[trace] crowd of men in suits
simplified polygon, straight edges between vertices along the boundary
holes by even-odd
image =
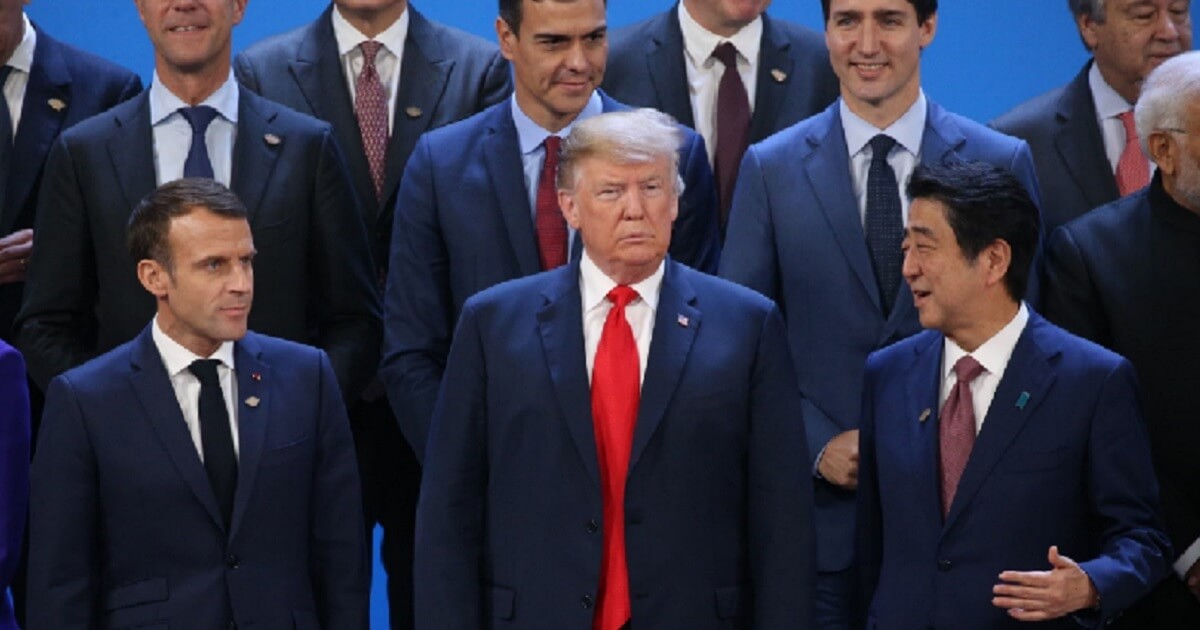
[[[824,34],[769,16],[770,0],[681,0],[660,15],[609,31],[605,0],[498,0],[497,45],[427,19],[407,0],[336,0],[309,25],[232,54],[231,36],[249,0],[133,0],[155,52],[152,82],[54,39],[24,16],[24,0],[0,1],[0,589],[0,628],[367,628],[371,532],[380,525],[391,628],[822,628],[1118,627],[1133,629],[1200,628],[1200,395],[1196,395],[1200,279],[1200,53],[1191,53],[1190,0],[1067,0],[1090,60],[1071,82],[983,125],[943,109],[921,89],[921,57],[938,35],[938,0],[822,0]]]

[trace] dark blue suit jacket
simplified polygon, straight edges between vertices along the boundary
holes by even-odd
[[[328,358],[317,349],[251,333],[235,345],[239,466],[232,522],[228,531],[148,326],[136,339],[55,379],[50,386],[33,473],[29,578],[29,630],[66,630],[74,628],[161,627],[224,628],[231,620],[246,628],[367,628],[369,574],[354,449],[342,400]]]
[[[24,365],[21,354],[0,340],[0,630],[18,630],[7,591],[16,573],[21,557],[29,495],[30,440],[31,430],[30,405]]]
[[[789,339],[805,403],[810,466],[832,437],[858,427],[864,361],[870,352],[920,330],[910,291],[901,290],[886,319],[880,300],[849,170],[849,157],[836,103],[822,113],[750,147],[741,167],[720,273],[777,301],[788,324]],[[921,161],[935,164],[957,159],[985,161],[1012,170],[1037,200],[1037,185],[1029,150],[1024,143],[997,133],[930,103],[921,148]],[[819,569],[836,572],[851,566],[854,523],[854,494],[819,481],[816,489]]]
[[[756,83],[755,106],[751,121],[750,142],[757,142],[776,132],[819,112],[836,99],[839,93],[839,83],[831,67],[822,35],[803,26],[772,18],[764,13]],[[689,92],[684,54],[684,44],[676,7],[638,23],[621,28],[611,34],[609,58],[602,88],[614,98],[629,105],[655,108],[669,114],[686,126],[695,127]]]
[[[813,572],[812,504],[807,464],[795,454],[805,449],[797,393],[777,309],[760,296],[667,259],[639,406],[626,489],[626,541],[634,627],[700,630],[804,628],[810,622]],[[457,330],[428,447],[418,516],[415,571],[418,629],[502,629],[590,630],[602,552],[602,498],[585,357],[578,262],[491,289],[468,301]]]
[[[393,128],[387,150],[382,204],[377,200],[351,98],[346,85],[331,20],[332,4],[316,21],[298,29],[257,43],[236,57],[235,70],[239,82],[267,98],[330,123],[347,162],[361,205],[378,267],[386,267],[395,198],[404,167],[421,133],[470,116],[505,98],[511,90],[509,66],[495,45],[469,34],[428,20],[409,4],[409,29],[404,48]]]
[[[346,170],[329,126],[242,89],[231,187],[247,207],[255,244],[256,301],[249,320],[253,330],[322,347],[329,355],[344,393],[353,398],[375,371],[381,330],[379,297],[364,228]],[[28,272],[29,282],[18,323],[17,338],[35,380],[43,387],[56,375],[136,336],[155,312],[154,300],[139,283],[125,241],[127,218],[137,203],[157,186],[147,92],[63,133],[50,157],[39,203],[37,242]]]
[[[13,156],[6,178],[0,178],[0,237],[19,230],[33,227],[39,186],[47,156],[53,143],[62,131],[87,118],[102,112],[142,91],[141,81],[134,73],[100,58],[60,42],[35,26],[37,40],[21,113],[21,124],[14,139]],[[12,340],[13,322],[20,304],[24,283],[0,285],[0,339]],[[55,109],[58,102],[66,106]]]
[[[944,336],[930,330],[873,354],[868,360],[861,430],[859,489],[860,564],[871,599],[867,629],[968,628],[975,630],[1028,627],[990,603],[1001,570],[1049,570],[1048,549],[1052,545],[1079,563],[1100,592],[1098,623],[1108,620],[1138,599],[1169,571],[1171,548],[1159,521],[1157,488],[1138,402],[1133,368],[1122,357],[1063,331],[1031,312],[985,417],[947,517],[942,517],[938,471],[939,390]],[[1068,618],[1041,625],[1066,629],[1079,626]]]
[[[478,291],[504,281],[537,273],[540,267],[532,214],[524,182],[518,139],[509,99],[473,117],[426,134],[420,140],[405,173],[398,198],[392,242],[389,278],[385,296],[385,340],[382,376],[401,427],[418,457],[422,457],[434,404],[450,345],[453,328],[465,300]],[[716,201],[703,139],[686,129],[686,141],[680,152],[679,172],[685,183],[669,251],[674,259],[705,271],[715,271],[719,252]],[[626,108],[602,94],[604,112]]]

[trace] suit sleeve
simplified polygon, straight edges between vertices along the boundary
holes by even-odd
[[[1053,232],[1045,249],[1044,271],[1045,275],[1043,308],[1047,319],[1071,332],[1110,348],[1113,341],[1109,326],[1094,287],[1089,264],[1079,247],[1072,232],[1066,227],[1060,227]]]
[[[314,480],[312,515],[311,570],[321,627],[367,630],[368,626],[370,581],[368,551],[365,539],[360,488],[354,446],[345,409],[334,373],[326,356],[322,352],[319,363],[320,414],[318,432],[318,456]]]
[[[389,273],[385,295],[386,311],[384,354],[381,372],[391,405],[402,431],[419,460],[423,459],[433,411],[450,347],[454,308],[450,291],[449,258],[442,237],[436,204],[436,186],[427,135],[419,141],[408,163],[398,192],[390,251]]]
[[[28,590],[28,630],[64,630],[97,628],[99,619],[99,484],[97,466],[80,403],[70,382],[63,376],[50,383],[39,436],[38,457],[32,468]]]
[[[29,497],[30,433],[30,404],[23,360],[17,352],[0,342],[0,441],[0,594],[12,583],[21,554]]]
[[[1169,574],[1173,552],[1163,529],[1158,509],[1158,492],[1148,441],[1138,403],[1134,372],[1131,364],[1122,359],[1107,376],[1095,407],[1089,438],[1087,463],[1089,499],[1093,510],[1093,537],[1102,545],[1099,556],[1079,563],[1100,593],[1101,619],[1112,619],[1115,614],[1126,609],[1147,592],[1148,588]]]
[[[126,101],[141,93],[144,88],[141,80],[139,76],[131,73],[127,80],[122,87],[119,94],[118,99],[114,104]]]
[[[815,590],[815,529],[812,485],[805,459],[796,455],[806,452],[805,438],[800,417],[801,400],[796,383],[782,320],[777,310],[772,308],[764,321],[752,378],[750,451],[747,458],[749,469],[749,516],[750,548],[754,593],[754,629],[802,628],[812,619]]]
[[[98,281],[93,264],[95,257],[87,216],[87,204],[80,187],[76,163],[70,146],[61,137],[49,154],[39,195],[33,252],[29,264],[22,307],[15,324],[15,342],[25,358],[29,371],[37,385],[44,391],[53,377],[91,358],[95,353],[95,332],[97,324],[94,311]]]
[[[717,272],[720,253],[719,219],[714,182],[703,139],[697,134],[687,131],[690,140],[680,150],[680,174],[685,184],[685,190],[679,200],[678,215],[674,225],[669,252],[672,258],[702,272],[713,274]]]
[[[417,515],[414,572],[415,617],[417,630],[474,629],[483,627],[483,595],[480,584],[485,496],[488,482],[486,447],[486,415],[487,373],[484,359],[483,340],[476,316],[468,303],[458,326],[446,371],[445,386],[440,396],[429,440]]]
[[[235,57],[234,62],[234,71],[236,80],[243,86],[252,91],[261,95],[260,91],[261,87],[255,69],[251,60],[244,52]]]
[[[863,393],[862,414],[860,419],[858,485],[856,492],[856,537],[855,544],[856,558],[855,562],[858,572],[854,609],[868,615],[870,606],[879,577],[882,554],[882,538],[881,511],[876,456],[876,434],[874,418],[874,383],[876,370],[873,357],[868,357]]]
[[[326,126],[323,131],[317,170],[312,192],[312,225],[309,231],[309,272],[318,322],[317,343],[328,355],[347,403],[356,400],[376,371],[382,334],[380,300],[366,230],[345,163],[336,145],[330,128]]]

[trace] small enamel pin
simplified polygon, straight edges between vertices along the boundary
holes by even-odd
[[[773,78],[777,83],[781,83],[786,80],[788,75],[783,71],[777,68],[771,70],[770,73]]]
[[[248,407],[255,408],[259,405],[260,401],[259,397],[253,396],[249,396],[251,397],[246,398],[244,402]]]
[[[54,110],[55,112],[59,112],[66,108],[67,106],[66,102],[58,98],[52,98],[47,101],[50,108]]]
[[[1022,391],[1018,397],[1015,404],[1018,409],[1023,409],[1030,398],[1030,394],[1026,391]]]
[[[923,423],[928,420],[931,415],[931,408],[926,408],[919,414],[918,421]]]
[[[262,376],[261,373],[255,372],[251,374],[251,377],[253,381],[258,382],[262,380]]]
[[[689,327],[690,319],[684,315],[679,314],[677,318],[677,322],[679,326],[685,328]]]
[[[272,133],[268,133],[263,136],[265,142],[270,146],[275,146],[280,145],[282,141],[280,137]]]
[[[410,118],[414,119],[419,118],[423,114],[423,110],[420,107],[410,106],[405,109],[405,114]]]

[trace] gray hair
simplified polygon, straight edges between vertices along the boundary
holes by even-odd
[[[1088,15],[1094,22],[1103,22],[1105,18],[1106,0],[1068,0],[1068,6],[1073,16],[1078,17],[1084,15]]]
[[[1137,130],[1143,152],[1149,155],[1148,140],[1151,133],[1157,130],[1182,129],[1185,124],[1185,111],[1189,104],[1200,98],[1200,50],[1180,54],[1167,60],[1151,72],[1144,82],[1141,94],[1135,107],[1135,118]]]
[[[684,182],[678,174],[679,153],[684,137],[676,121],[670,115],[651,109],[643,108],[602,114],[577,123],[562,145],[556,184],[559,190],[572,191],[578,182],[577,169],[580,162],[587,158],[601,158],[624,164],[643,164],[662,159],[667,160],[676,174],[674,180],[676,196],[684,193]]]

